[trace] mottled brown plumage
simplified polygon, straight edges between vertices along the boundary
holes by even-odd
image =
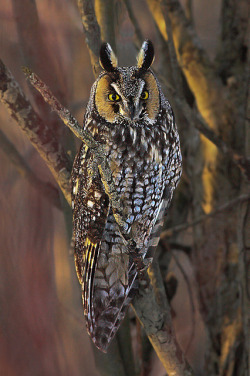
[[[175,125],[173,113],[169,102],[165,99],[158,82],[150,67],[154,57],[153,48],[151,41],[145,41],[139,54],[137,66],[119,68],[115,57],[109,45],[103,44],[100,55],[101,64],[104,69],[93,85],[84,121],[84,128],[88,129],[96,139],[104,145],[105,153],[110,165],[117,191],[119,194],[128,232],[135,242],[142,258],[153,252],[158,243],[164,215],[181,174],[181,157],[178,132]],[[76,270],[82,289],[84,312],[89,333],[98,348],[105,351],[116,332],[137,289],[137,273],[133,260],[129,255],[116,223],[95,162],[90,151],[83,144],[76,157],[72,172],[72,198],[74,243]]]

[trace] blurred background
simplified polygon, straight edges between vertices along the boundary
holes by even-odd
[[[76,277],[73,257],[70,251],[70,229],[63,212],[53,207],[23,176],[22,171],[18,171],[9,158],[0,148],[0,308],[0,374],[7,376],[38,376],[47,375],[98,376],[99,372],[95,365],[95,358],[89,338],[86,332],[81,301],[80,287]],[[66,128],[27,82],[21,70],[21,65],[31,67],[49,86],[54,93],[81,123],[94,79],[77,4],[72,0],[14,0],[0,2],[0,55],[32,103],[37,112],[47,120],[68,152],[71,160],[80,143],[73,139]],[[207,339],[207,333],[198,307],[197,286],[194,271],[186,250],[168,250],[168,244],[162,257],[168,257],[169,268],[165,278],[169,288],[172,282],[174,291],[171,303],[174,324],[179,343],[197,374],[202,375]],[[193,0],[192,4],[194,24],[198,35],[211,60],[215,57],[220,29],[221,0]],[[1,103],[0,105],[0,128],[17,149],[30,167],[41,180],[57,185],[45,163]],[[113,0],[116,48],[120,66],[135,65],[137,49],[134,43],[134,30],[123,1]],[[149,38],[154,43],[156,56],[153,68],[157,71],[161,60],[158,34],[151,14],[144,0],[133,1],[133,9],[139,23],[144,39]],[[167,374],[154,352],[150,350],[148,359],[143,361],[138,353],[138,333],[132,309],[129,313],[136,364],[144,363],[141,375],[162,376]],[[182,242],[188,249],[192,247],[192,230],[186,232]],[[171,212],[168,225],[177,224],[171,222]],[[167,99],[169,93],[164,89]],[[183,0],[184,7],[188,0]]]

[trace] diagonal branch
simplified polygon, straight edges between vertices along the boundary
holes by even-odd
[[[120,200],[114,184],[111,171],[103,150],[103,146],[99,142],[95,141],[90,133],[82,128],[78,122],[72,115],[54,96],[50,90],[42,80],[37,75],[27,68],[23,68],[24,73],[31,83],[42,95],[44,99],[59,116],[62,120],[76,136],[90,148],[95,157],[105,189],[106,192],[109,196],[113,212],[115,218],[122,234],[126,238],[125,234],[128,227],[127,223],[123,220],[122,211],[120,205]]]
[[[234,208],[237,204],[245,202],[250,200],[250,195],[244,194],[230,201],[207,214],[202,215],[197,218],[193,221],[189,223],[186,223],[174,226],[173,227],[168,229],[161,233],[161,239],[163,239],[166,237],[170,237],[174,234],[172,233],[178,232],[185,231],[187,228],[195,226],[204,221],[210,217],[212,217],[224,211]]]
[[[7,109],[11,116],[25,133],[35,148],[46,162],[66,198],[70,201],[70,192],[69,185],[71,166],[69,159],[60,143],[58,142],[58,138],[54,135],[53,130],[47,126],[47,125],[34,110],[19,85],[15,80],[11,73],[0,59],[0,99]]]
[[[172,86],[168,84],[165,78],[161,76],[162,81],[174,98],[177,106],[178,106],[180,111],[182,111],[188,122],[190,124],[194,125],[196,129],[197,129],[222,152],[230,158],[240,169],[248,180],[250,180],[250,160],[244,156],[240,154],[235,150],[229,146],[224,140],[217,135],[213,129],[211,129],[203,118],[197,111],[193,110],[185,100],[176,91]]]
[[[0,129],[0,146],[7,156],[11,161],[16,168],[20,173],[23,176],[28,180],[30,184],[38,190],[44,197],[50,201],[52,205],[53,205],[59,209],[61,209],[61,205],[59,193],[57,189],[49,183],[45,183],[37,177],[27,164],[23,157],[19,153],[15,147]]]
[[[133,306],[136,313],[144,328],[146,333],[158,356],[169,375],[184,376],[190,376],[195,375],[186,361],[182,352],[177,342],[173,328],[170,311],[170,307],[165,294],[161,293],[164,289],[159,267],[157,263],[153,262],[150,267],[148,272],[151,282],[147,287],[143,286],[140,288],[139,293],[135,298],[133,302]]]
[[[210,127],[215,130],[219,129],[221,125],[213,114],[218,115],[218,119],[221,119],[221,113],[227,106],[225,95],[225,90],[213,67],[194,30],[191,24],[186,17],[179,0],[153,0],[155,7],[153,15],[157,24],[159,22],[156,16],[158,7],[166,17],[166,12],[171,22],[171,28],[176,52],[179,64],[186,77],[190,88],[196,99],[197,105],[201,113],[208,123]],[[149,6],[152,1],[148,0]]]

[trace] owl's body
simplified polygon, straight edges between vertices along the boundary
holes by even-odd
[[[101,61],[105,70],[98,78],[93,86],[84,121],[84,128],[91,132],[95,139],[104,145],[104,149],[112,172],[112,176],[120,199],[123,216],[126,220],[127,231],[135,242],[142,258],[151,253],[158,244],[160,229],[165,211],[171,200],[173,192],[181,175],[181,159],[179,139],[171,107],[162,94],[159,84],[149,67],[152,62],[153,48],[150,42],[144,42],[138,61],[138,67],[118,68],[109,45],[105,45],[101,54]],[[78,277],[83,289],[83,302],[88,331],[97,347],[104,351],[116,332],[125,314],[126,309],[137,289],[137,271],[132,258],[127,249],[114,218],[107,194],[101,180],[95,160],[89,149],[82,145],[75,160],[72,173],[73,190],[72,195],[75,254],[75,260]]]

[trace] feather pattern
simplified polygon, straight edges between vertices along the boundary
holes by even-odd
[[[93,86],[84,121],[84,127],[90,131],[96,140],[103,144],[106,157],[110,166],[117,191],[119,193],[123,214],[128,226],[128,232],[135,242],[142,258],[151,257],[158,243],[161,229],[166,211],[171,201],[173,192],[181,176],[181,158],[179,138],[171,106],[164,96],[156,78],[147,65],[143,65],[143,58],[149,65],[153,58],[151,45],[144,44],[141,59],[141,67],[116,68],[115,75],[108,70],[102,73]],[[138,288],[137,272],[132,258],[129,254],[114,218],[110,204],[93,157],[90,151],[82,145],[75,159],[72,175],[73,232],[76,268],[82,291],[84,310],[88,331],[97,347],[105,352],[126,313],[127,308]],[[113,103],[106,98],[115,90],[120,101]],[[105,58],[106,49],[102,48],[102,60],[110,59],[110,48]],[[148,91],[147,101],[141,99],[144,90]]]

